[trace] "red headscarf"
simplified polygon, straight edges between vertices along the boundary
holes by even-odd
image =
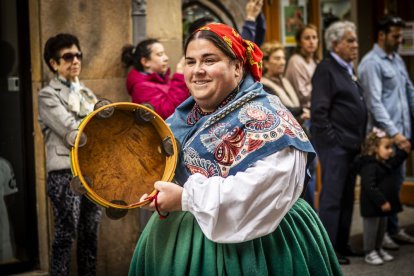
[[[198,29],[196,32],[200,31],[205,30],[213,32],[223,40],[230,48],[239,60],[242,60],[244,67],[248,69],[251,74],[256,81],[260,81],[262,74],[262,60],[263,54],[258,46],[254,43],[248,40],[244,40],[238,32],[233,28],[227,25],[220,23],[210,23]]]

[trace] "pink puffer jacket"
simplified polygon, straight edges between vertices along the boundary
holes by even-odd
[[[169,78],[170,74],[170,70],[168,70],[164,77],[156,73],[147,74],[140,72],[133,68],[129,73],[126,82],[128,92],[131,96],[132,102],[141,104],[144,103],[148,103],[152,105],[157,113],[164,119],[168,118],[174,111],[176,107],[182,103],[189,95],[189,91],[185,83],[183,74],[175,73],[171,79]]]

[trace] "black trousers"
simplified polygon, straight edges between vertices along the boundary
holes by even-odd
[[[334,248],[339,251],[345,250],[348,244],[352,219],[354,200],[354,193],[356,174],[352,167],[353,160],[359,152],[345,149],[338,145],[329,146],[323,145],[316,148],[319,157],[322,173],[322,187],[319,204],[319,216],[328,233]]]
[[[78,275],[95,275],[96,269],[97,237],[97,230],[102,211],[100,207],[92,202],[84,196],[78,196],[73,193],[69,185],[72,178],[72,173],[68,170],[54,171],[49,173],[47,181],[47,192],[52,202],[54,214],[54,225],[55,231],[54,240],[52,246],[52,253],[50,275],[69,275],[71,249],[73,241],[77,238],[77,259]]]

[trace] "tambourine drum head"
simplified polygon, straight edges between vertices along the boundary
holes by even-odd
[[[78,148],[78,160],[81,173],[91,179],[91,189],[100,197],[109,202],[123,201],[127,205],[138,202],[141,196],[146,193],[149,194],[154,188],[154,182],[161,179],[165,169],[166,157],[161,148],[162,140],[156,129],[151,122],[142,122],[138,123],[134,118],[132,111],[120,109],[115,109],[113,115],[108,118],[94,118],[88,122],[83,131],[86,135],[88,140],[85,146]]]

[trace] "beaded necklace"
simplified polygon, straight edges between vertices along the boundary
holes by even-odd
[[[195,103],[187,118],[187,124],[189,125],[193,125],[197,123],[203,116],[209,115],[215,112],[225,106],[231,101],[233,100],[239,91],[239,86],[238,86],[227,97],[218,105],[216,109],[210,112],[207,112],[203,111],[197,103]]]

